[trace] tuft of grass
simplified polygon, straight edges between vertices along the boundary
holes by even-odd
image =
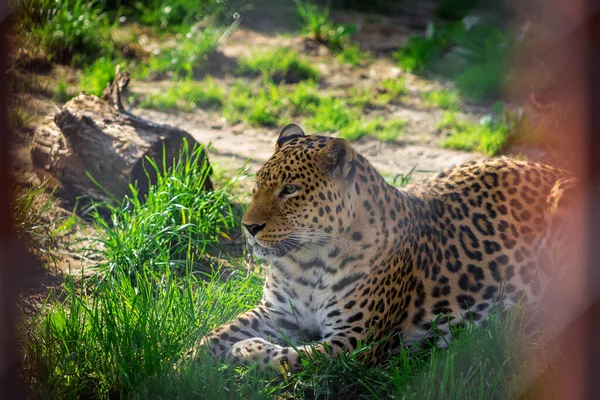
[[[313,81],[303,81],[296,85],[288,96],[288,101],[294,108],[293,112],[297,115],[308,113],[312,107],[317,107],[321,100],[321,98],[318,93],[319,89],[318,85]]]
[[[497,117],[489,116],[483,117],[479,124],[458,120],[455,113],[450,111],[445,113],[437,127],[438,130],[446,132],[449,136],[442,141],[442,146],[459,150],[474,151],[479,151],[491,156],[498,155],[506,145],[512,131],[512,124],[507,121],[503,116]]]
[[[422,97],[425,102],[428,106],[435,107],[445,110],[451,110],[455,111],[460,109],[461,105],[461,101],[459,93],[455,90],[449,89],[442,89],[422,93]]]
[[[236,82],[231,89],[227,97],[228,99],[223,108],[223,114],[226,119],[234,124],[244,120],[244,116],[248,109],[250,108],[252,100],[251,101],[252,94],[250,89],[246,85]]]
[[[372,135],[379,140],[387,143],[391,143],[396,141],[403,133],[406,127],[406,121],[398,119],[394,119],[392,120],[382,121],[376,131]]]
[[[370,120],[363,117],[358,118],[354,117],[345,125],[339,129],[339,136],[346,139],[350,141],[355,141],[360,139],[375,132],[379,129],[381,122],[379,119],[374,119]]]
[[[95,227],[104,234],[101,240],[108,272],[122,269],[132,276],[141,270],[162,271],[185,267],[187,259],[201,255],[207,248],[217,246],[220,237],[228,237],[227,232],[238,224],[232,205],[234,199],[227,186],[214,191],[203,190],[210,169],[204,161],[204,146],[189,149],[186,143],[178,160],[169,168],[170,161],[163,158],[161,167],[149,160],[147,164],[158,175],[156,185],[152,186],[145,198],[141,199],[136,187],[131,187],[131,195],[116,204],[93,205],[89,213],[94,218]],[[111,215],[109,220],[102,218],[107,212]]]
[[[351,44],[346,46],[338,52],[337,57],[342,63],[348,64],[355,67],[360,65],[369,58],[369,53],[361,51],[358,44]]]
[[[111,57],[101,57],[91,64],[85,67],[83,71],[83,75],[80,82],[81,89],[86,93],[95,95],[101,97],[107,85],[113,81],[115,76],[117,62],[114,62]]]
[[[334,132],[343,129],[358,118],[354,110],[350,109],[343,100],[332,97],[325,97],[317,104],[312,105],[309,109],[313,116],[306,120],[306,123],[317,131],[326,132]]]
[[[319,71],[306,61],[302,59],[297,51],[287,48],[281,47],[271,50],[257,53],[239,60],[239,71],[242,73],[260,73],[277,83],[283,81],[290,83],[298,82],[304,80],[311,80],[318,81],[320,76]]]
[[[112,43],[107,32],[108,20],[103,10],[102,2],[95,0],[32,0],[30,1],[13,1],[12,6],[15,12],[16,30],[24,34],[24,38],[27,45],[42,49],[49,58],[59,62],[82,65],[96,58],[105,51],[110,49]]]
[[[382,106],[390,103],[396,101],[400,97],[408,93],[408,91],[405,86],[404,80],[402,79],[387,78],[387,79],[382,80],[377,90],[378,94],[373,101],[374,104]]]
[[[335,24],[330,18],[329,8],[321,7],[309,1],[296,0],[296,5],[297,11],[303,23],[302,32],[313,40],[324,44],[335,51],[340,51],[349,46],[351,35],[355,33],[357,28],[355,25]]]
[[[200,82],[189,80],[176,82],[165,92],[147,95],[140,105],[141,107],[167,110],[172,109],[178,109],[186,111],[191,111],[194,107],[211,108],[223,107],[225,93],[225,89],[221,86],[215,83],[212,77],[208,76]]]
[[[396,141],[398,137],[402,134],[406,125],[406,122],[402,120],[387,120],[387,121],[380,117],[375,118],[370,120],[363,117],[358,118],[354,118],[346,125],[339,130],[339,136],[351,141],[355,141],[367,136],[370,136],[387,143],[391,143]]]

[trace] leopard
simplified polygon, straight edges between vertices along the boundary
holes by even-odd
[[[569,182],[572,177],[569,172],[548,165],[502,157],[472,160],[449,168],[423,180],[398,188],[388,183],[369,161],[342,138],[306,134],[300,126],[291,124],[281,130],[276,142],[275,151],[257,173],[251,201],[242,219],[243,229],[254,255],[266,263],[262,300],[258,305],[200,338],[187,354],[199,362],[201,349],[215,360],[239,364],[258,364],[260,368],[290,373],[303,367],[302,359],[328,358],[354,351],[366,343],[374,343],[370,350],[362,354],[366,363],[379,364],[401,345],[416,345],[428,339],[443,347],[448,345],[453,327],[484,323],[498,304],[506,309],[518,303],[535,304],[543,295],[547,273],[540,264],[540,246],[550,247],[552,207],[560,197],[561,182]]]

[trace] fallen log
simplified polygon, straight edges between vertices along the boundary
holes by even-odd
[[[158,124],[136,116],[124,110],[120,100],[120,92],[128,82],[117,68],[117,77],[105,94],[106,101],[95,96],[82,94],[72,99],[56,115],[46,117],[35,131],[31,149],[34,166],[38,175],[43,180],[49,181],[49,185],[56,186],[58,195],[72,205],[81,195],[95,201],[108,201],[111,197],[120,198],[131,193],[128,186],[133,183],[137,184],[142,199],[148,191],[149,185],[156,182],[156,172],[145,158],[153,159],[162,169],[163,147],[165,152],[167,169],[178,158],[186,140],[190,149],[197,143],[189,133],[173,126]],[[207,190],[212,190],[212,184],[208,176],[203,186]],[[88,174],[102,186],[101,188],[89,178]]]

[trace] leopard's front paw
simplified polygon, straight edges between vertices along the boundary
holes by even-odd
[[[262,370],[273,368],[278,374],[284,374],[296,368],[299,364],[298,354],[291,348],[277,345],[260,338],[251,338],[235,343],[231,350],[227,356],[227,360],[234,363],[249,365],[256,362]]]

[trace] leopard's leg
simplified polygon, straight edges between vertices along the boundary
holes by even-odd
[[[231,361],[236,362],[249,363],[258,362],[261,369],[272,368],[281,373],[301,368],[301,354],[306,356],[310,359],[317,353],[324,354],[327,358],[332,357],[341,352],[350,352],[357,348],[359,340],[362,341],[367,337],[365,333],[358,333],[358,328],[356,331],[350,330],[346,330],[333,333],[328,339],[320,343],[312,345],[295,346],[275,344],[259,338],[254,338],[235,343],[230,353]]]
[[[259,339],[270,342],[270,341],[281,342],[282,336],[270,317],[268,309],[264,305],[260,305],[255,308],[242,314],[237,317],[230,323],[221,326],[215,329],[200,339],[186,355],[187,358],[192,357],[198,361],[198,355],[200,351],[207,351],[211,355],[213,359],[221,359],[228,355],[235,344],[251,339]]]

